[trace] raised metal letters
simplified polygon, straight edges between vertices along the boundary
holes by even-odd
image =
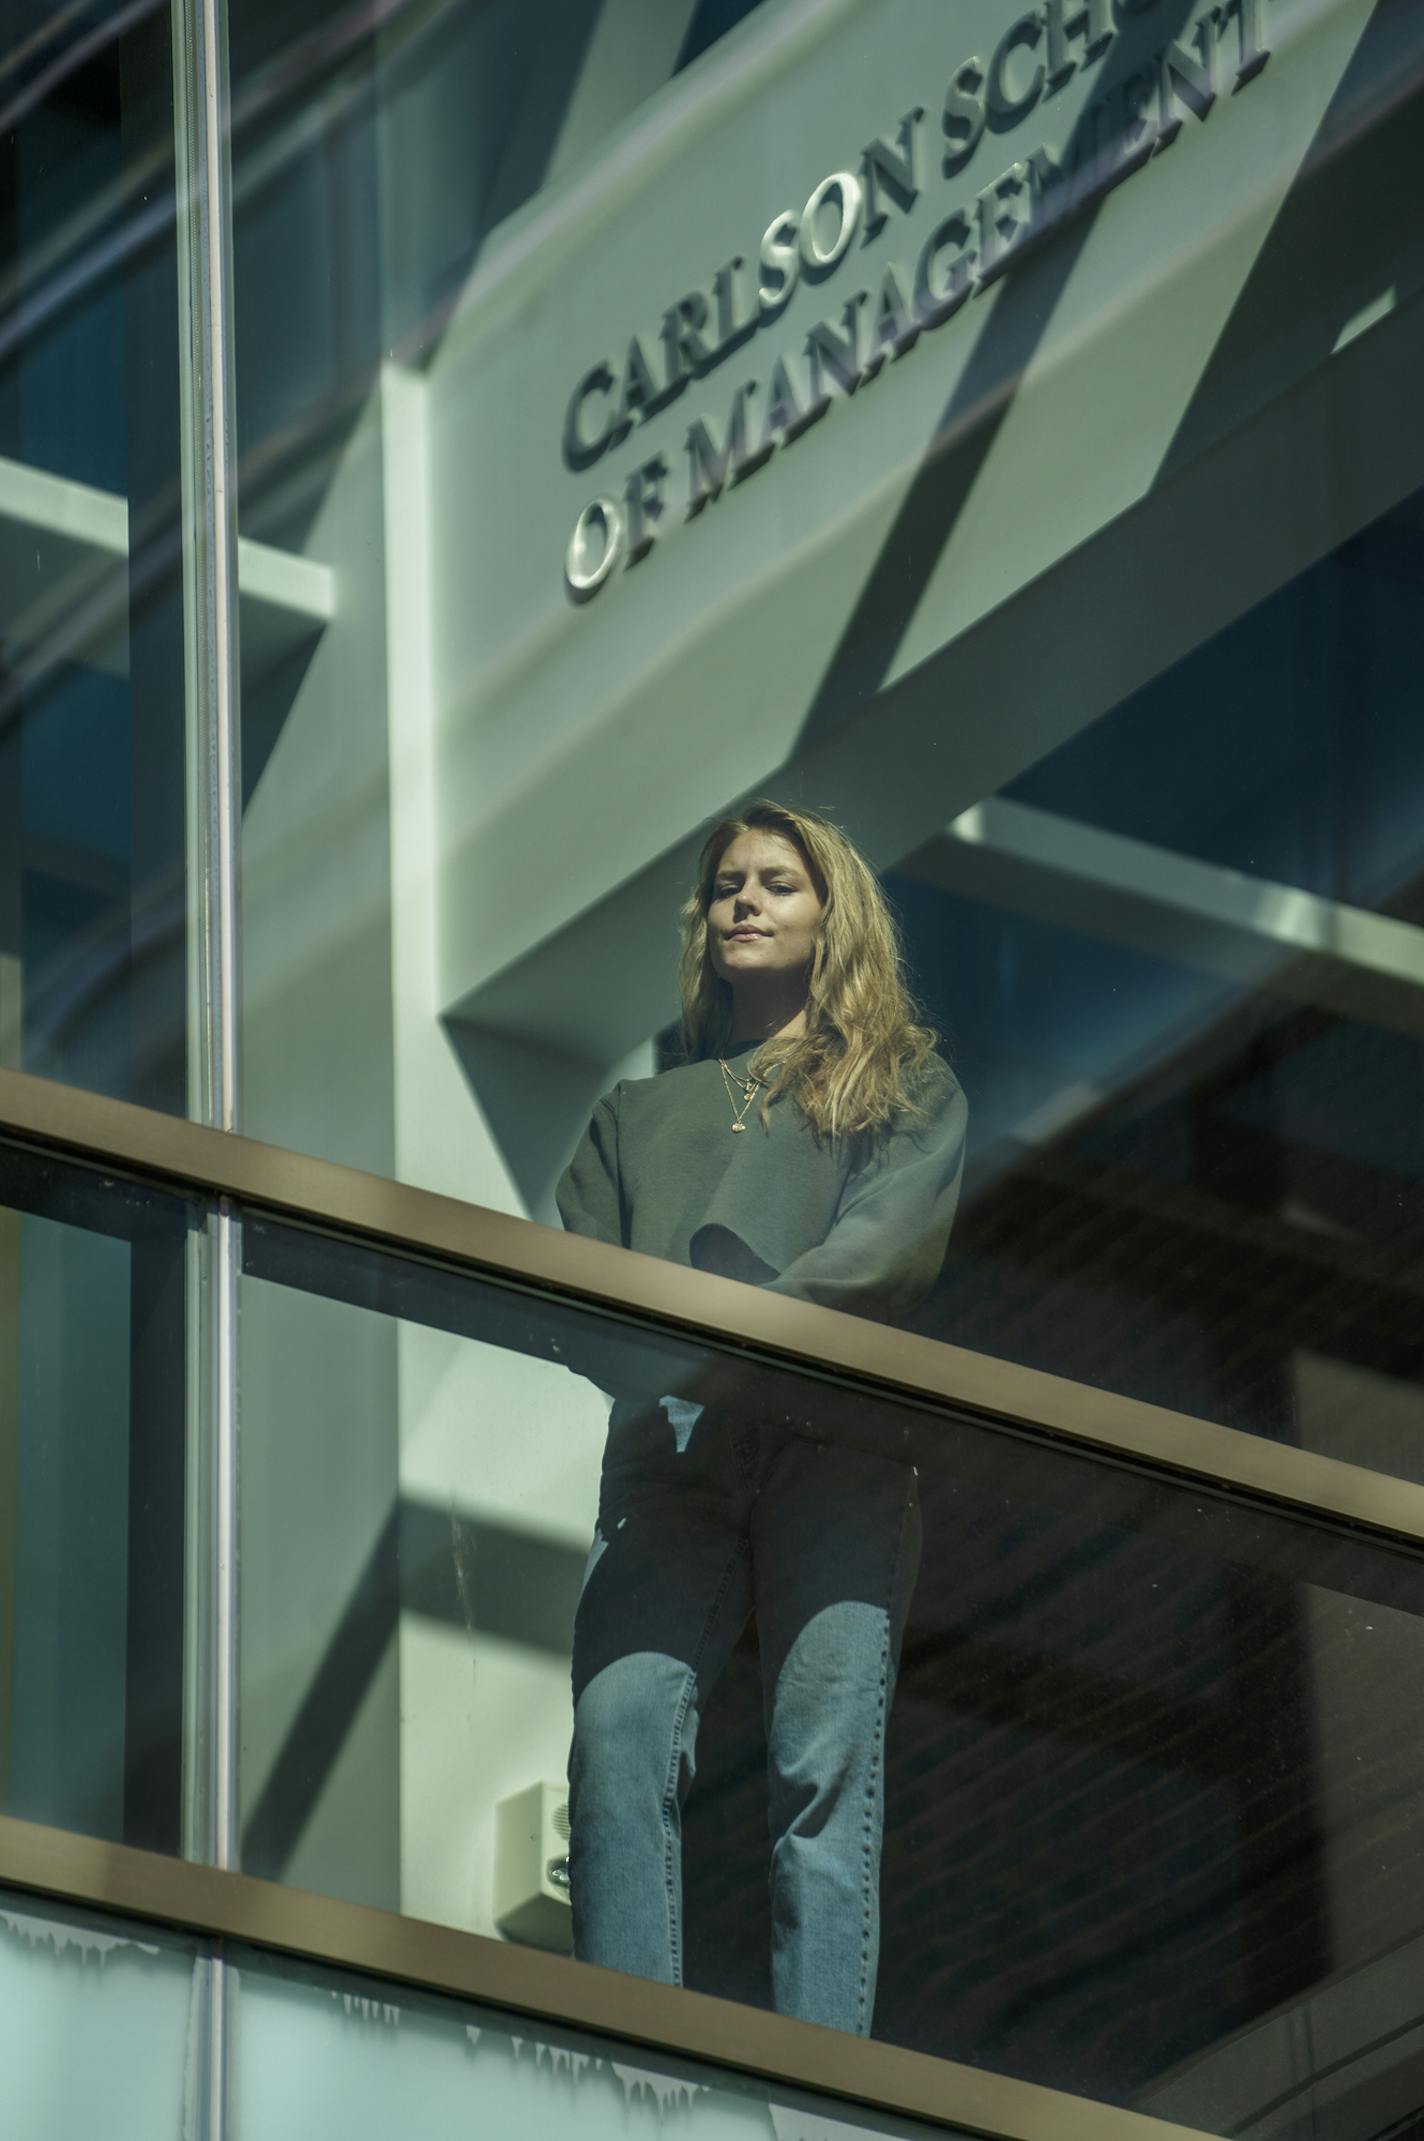
[[[941,326],[964,302],[973,286],[973,269],[977,255],[971,244],[970,222],[964,209],[956,209],[936,228],[922,250],[917,267],[915,297],[919,322],[926,328]],[[940,265],[946,253],[952,252],[953,258],[947,271]]]
[[[1206,122],[1234,59],[1233,89],[1252,81],[1267,62],[1261,0],[1210,0],[1199,17],[1082,110],[1071,132],[1071,154],[1047,141],[1011,161],[939,218],[912,266],[892,261],[807,328],[802,339],[732,391],[724,428],[701,413],[688,424],[682,519],[691,520],[782,449],[993,283],[1078,208],[1117,185],[1180,137],[1187,117]],[[766,225],[753,260],[734,254],[707,282],[667,304],[654,333],[632,333],[620,368],[602,358],[579,379],[565,411],[562,452],[569,468],[588,468],[741,346],[775,325],[800,287],[832,279],[915,206],[923,189],[925,110],[917,104],[863,149],[855,167],[834,170],[814,185],[801,208],[782,208]],[[949,76],[940,117],[942,174],[952,179],[971,161],[989,132],[1016,127],[1077,71],[1098,64],[1118,36],[1117,15],[1147,16],[1153,1],[1116,0],[1041,0],[1009,22],[987,59],[966,57]],[[566,550],[565,581],[571,600],[588,601],[617,569],[645,557],[672,511],[670,466],[662,453],[643,459],[624,480],[621,499],[601,495],[581,512]]]
[[[787,210],[773,220],[763,235],[759,252],[761,273],[758,285],[758,297],[762,319],[771,319],[782,310],[793,292],[799,273],[800,260],[796,239],[800,218]]]
[[[979,237],[978,282],[985,284],[1003,272],[1012,249],[1023,240],[1030,227],[1030,172],[1027,163],[1015,162],[976,195]]]
[[[605,408],[595,420],[601,427],[589,438],[584,425],[585,406],[593,396],[609,397],[615,384],[613,370],[606,360],[600,360],[580,381],[569,404],[565,422],[564,443],[565,460],[572,466],[584,467],[599,457],[610,438],[614,421],[611,407]]]
[[[877,235],[887,219],[887,210],[881,205],[882,189],[888,192],[902,211],[909,211],[921,190],[919,143],[924,112],[918,105],[901,118],[894,147],[881,136],[868,143],[861,157],[861,168],[865,205],[865,229],[867,238]]]
[[[749,405],[757,391],[755,382],[749,382],[737,389],[724,443],[720,448],[706,418],[697,418],[689,428],[686,440],[689,459],[688,518],[694,517],[710,501],[720,496],[723,488],[738,481],[760,461],[753,461],[749,441]]]
[[[864,370],[865,376],[872,376],[886,360],[898,357],[918,339],[921,328],[912,311],[899,269],[892,264],[884,273],[878,294],[871,305]]]
[[[941,163],[946,176],[953,176],[968,162],[983,135],[987,122],[984,94],[987,78],[983,62],[971,57],[959,69],[946,89],[942,124],[946,142]]]
[[[1047,35],[1047,85],[1050,90],[1060,87],[1078,67],[1080,56],[1071,49],[1071,41],[1081,37],[1084,41],[1081,57],[1084,61],[1100,57],[1114,37],[1112,0],[1080,0],[1076,6],[1072,0],[1046,0],[1044,13]]]
[[[589,503],[580,515],[570,539],[565,558],[565,580],[571,596],[575,601],[587,601],[601,587],[612,571],[624,546],[622,515],[616,502],[609,497],[598,497]]]
[[[1000,125],[1014,123],[1028,112],[1038,100],[1044,85],[1046,69],[1042,59],[1037,60],[1016,93],[1011,91],[1006,77],[1009,60],[1021,46],[1035,51],[1043,40],[1044,26],[1042,15],[1036,10],[1020,17],[1010,25],[996,48],[988,69],[986,101],[989,112]]]
[[[853,173],[840,171],[822,180],[808,199],[802,214],[800,226],[800,247],[803,263],[808,274],[814,277],[825,275],[838,264],[853,240],[860,221],[863,199],[861,187]],[[836,233],[827,245],[822,243],[823,209],[830,202],[835,203]]]

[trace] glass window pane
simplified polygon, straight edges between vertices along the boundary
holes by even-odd
[[[634,2047],[415,1992],[409,1988],[239,1950],[238,2134],[270,2141],[300,2141],[324,2124],[356,2141],[381,2141],[393,2131],[473,2130],[541,2141],[659,2141],[670,2119],[694,2141],[914,2141],[931,2128],[692,2062],[662,2058]]]
[[[184,658],[179,501],[179,337],[176,276],[171,28],[167,8],[44,7],[29,1],[7,9],[0,50],[7,90],[0,179],[5,324],[0,348],[0,1063],[178,1112],[187,1109]]]
[[[161,1850],[179,1849],[183,1785],[184,1523],[189,1241],[203,1214],[184,1199],[0,1144],[0,1805],[7,1814]]]
[[[904,930],[909,979],[970,1104],[964,1185],[941,1279],[916,1313],[931,1334],[1304,1447],[1424,1479],[1424,1371],[1418,1310],[1424,779],[1414,638],[1424,514],[1419,197],[1424,16],[1396,6],[1092,8],[1043,26],[1015,0],[964,0],[953,22],[923,0],[803,10],[616,0],[580,11],[451,4],[324,43],[322,9],[235,11],[237,388],[245,533],[270,547],[274,646],[245,676],[245,1110],[254,1133],[543,1221],[597,1096],[676,1060],[675,922],[709,825],[759,791],[840,822],[879,873]]]
[[[1218,2131],[1254,2130],[1280,2096],[1303,2118],[1317,2086],[1352,2100],[1338,2132],[1366,2139],[1365,2106],[1413,2087],[1414,1954],[1424,1935],[1424,1838],[1412,1751],[1424,1714],[1424,1576],[1419,1555],[832,1381],[718,1354],[522,1291],[249,1217],[242,1298],[243,1848],[247,1870],[539,1946],[568,1948],[567,1827],[584,1958],[855,2027],[838,1961],[879,1970],[872,2029],[890,2042]],[[826,1776],[853,1773],[854,1838],[838,1826]],[[571,1657],[582,1765],[570,1813]],[[816,1923],[818,1970],[804,1971],[803,1923]]]
[[[0,1890],[0,2043],[3,2047],[7,2122],[31,2141],[69,2141],[77,2135],[103,2135],[106,2141],[190,2141],[192,2080],[200,2055],[199,1965],[191,1942],[166,1928],[89,1914],[28,1896]]]

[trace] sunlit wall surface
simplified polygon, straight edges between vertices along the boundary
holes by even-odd
[[[229,305],[215,398],[233,410],[232,748],[216,749],[196,531],[212,467],[186,197],[195,3],[10,10],[0,81],[0,1064],[538,1222],[597,1095],[671,1060],[675,921],[707,822],[759,792],[827,812],[875,862],[903,925],[912,984],[971,1102],[965,1186],[943,1274],[916,1321],[928,1338],[1411,1483],[1424,1482],[1424,416],[1424,12],[1401,0],[437,0],[230,0],[218,60],[230,88],[213,271]],[[502,1938],[568,1944],[557,1888],[512,1919],[500,1839],[518,1797],[545,1786],[557,1820],[569,1729],[569,1634],[596,1501],[606,1401],[565,1365],[589,1316],[559,1299],[6,1143],[0,1161],[0,1810],[106,1839],[205,1856],[213,1330],[234,1357],[234,1864],[263,1876]],[[836,1438],[896,1437],[920,1464],[927,1544],[891,1730],[879,2037],[1210,2131],[1376,2141],[1421,2105],[1420,1569],[1414,1550],[1157,1477],[758,1364],[752,1390]],[[754,1631],[720,1691],[688,1820],[690,1984],[765,2003],[764,1746]],[[346,1998],[276,1974],[252,1999],[253,2033]],[[90,1949],[21,1930],[11,1972],[89,1967]],[[688,1364],[691,1342],[630,1322],[595,1343]],[[159,1943],[167,2030],[207,1963]],[[215,767],[235,777],[238,839],[230,871],[208,818]],[[213,996],[208,933],[220,896],[233,902],[231,997]],[[739,2097],[696,2116],[755,2133],[771,2115]],[[224,1225],[237,1272],[222,1308],[209,1251]],[[236,1110],[214,1117],[211,1066],[235,1067]]]

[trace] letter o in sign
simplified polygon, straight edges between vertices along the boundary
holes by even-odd
[[[852,242],[860,221],[863,203],[861,185],[853,173],[842,171],[831,174],[817,185],[805,205],[800,228],[800,249],[807,272],[814,276],[824,275],[840,261]],[[836,225],[834,237],[829,244],[824,242],[824,209],[833,197],[836,204]]]
[[[570,595],[577,602],[587,601],[601,588],[613,570],[625,547],[625,532],[623,516],[618,504],[610,498],[601,495],[584,508],[576,523],[567,548],[565,563],[565,578]]]

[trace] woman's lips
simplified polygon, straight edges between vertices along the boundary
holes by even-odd
[[[730,941],[758,941],[769,936],[771,932],[750,928],[741,928],[730,933]]]

